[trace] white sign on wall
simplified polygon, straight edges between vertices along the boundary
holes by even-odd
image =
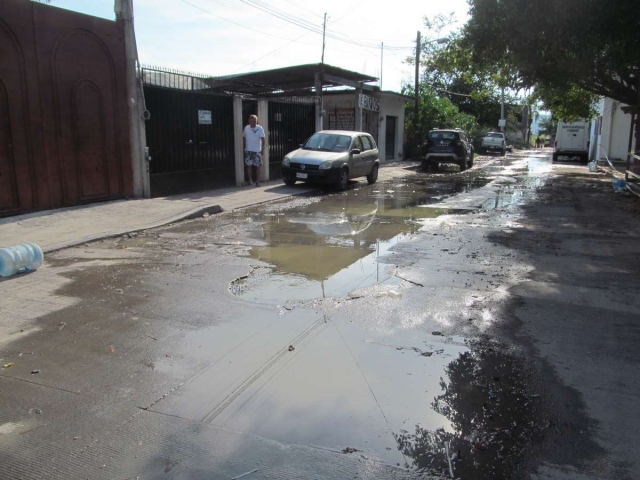
[[[505,127],[506,125],[506,119],[500,119],[498,125],[500,127]]]
[[[363,94],[359,94],[359,105],[362,109],[378,112],[380,108],[379,103],[376,99]]]
[[[212,115],[211,111],[205,110],[199,110],[198,113],[198,123],[200,124],[204,124],[211,125],[212,123]]]

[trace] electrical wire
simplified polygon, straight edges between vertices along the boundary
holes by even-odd
[[[294,42],[309,34],[310,32],[306,32],[300,36],[279,47],[260,57],[235,70],[233,73],[236,73],[241,70],[254,63],[259,61],[284,48]]]
[[[213,13],[186,0],[178,0],[196,9],[215,17],[219,18],[235,25],[258,33],[276,38],[287,40],[291,40],[291,39],[267,33],[239,23],[222,16]]]

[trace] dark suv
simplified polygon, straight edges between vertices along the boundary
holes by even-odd
[[[454,163],[460,166],[460,172],[473,165],[473,148],[471,141],[463,130],[459,129],[435,129],[430,131],[424,144],[424,152],[422,160],[422,165],[423,169],[437,169],[440,163]]]

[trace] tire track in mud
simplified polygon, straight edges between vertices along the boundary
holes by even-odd
[[[315,332],[326,325],[326,319],[324,315],[310,325],[295,337],[289,341],[274,354],[265,361],[262,366],[252,372],[222,400],[213,408],[208,411],[201,420],[201,422],[209,424],[211,423],[228,408],[245,392],[275,366],[285,357],[291,353],[289,347],[300,343]],[[259,388],[253,395],[239,406],[238,410],[242,409],[259,390]]]

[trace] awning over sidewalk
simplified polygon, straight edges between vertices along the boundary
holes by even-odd
[[[315,87],[316,75],[321,74],[323,87],[352,86],[377,81],[377,78],[371,76],[329,65],[319,63],[286,67],[278,69],[218,77],[213,77],[203,80],[212,90],[254,95],[261,95],[279,93],[302,92],[309,91]]]

